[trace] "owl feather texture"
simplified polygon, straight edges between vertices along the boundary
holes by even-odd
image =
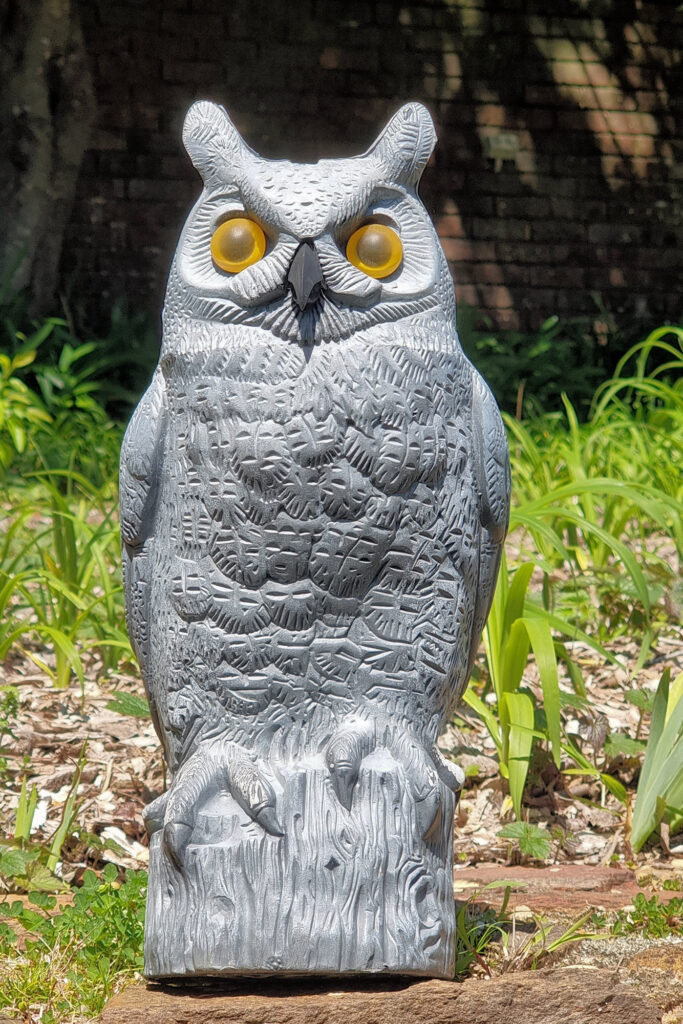
[[[151,839],[144,970],[148,976],[385,972],[452,977],[455,931],[452,885],[452,819],[464,773],[439,753],[436,740],[467,684],[493,593],[509,511],[509,464],[503,424],[491,392],[461,350],[455,326],[455,298],[447,263],[416,186],[437,140],[429,113],[417,102],[401,107],[365,155],[307,165],[263,159],[247,146],[221,106],[199,101],[187,113],[183,142],[205,186],[182,231],[167,285],[160,364],[127,429],[121,457],[121,524],[127,621],[170,775],[170,788],[144,811]]]

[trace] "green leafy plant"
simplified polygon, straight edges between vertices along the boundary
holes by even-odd
[[[662,901],[656,894],[649,898],[643,893],[638,893],[634,899],[632,908],[618,911],[611,921],[603,914],[593,914],[593,921],[596,926],[602,928],[609,926],[610,933],[615,936],[637,933],[647,938],[665,938],[672,935],[680,935],[683,928],[683,898],[675,897],[667,901]]]
[[[128,638],[123,628],[123,598],[119,562],[119,535],[108,487],[101,491],[80,474],[64,471],[39,471],[29,477],[36,484],[15,507],[0,546],[0,660],[16,643],[61,687],[65,687],[74,673],[83,687],[85,677],[84,656],[97,648],[104,668],[115,665],[123,657],[132,657]],[[37,638],[55,653],[55,669],[34,648],[24,645],[30,637]]]
[[[566,635],[575,636],[578,631],[539,604],[530,599],[529,587],[536,564],[524,562],[508,577],[506,562],[503,558],[490,615],[483,634],[490,691],[495,701],[490,706],[471,683],[463,699],[482,720],[494,742],[502,776],[508,780],[511,798],[516,817],[520,818],[522,800],[535,740],[547,741],[556,765],[560,766],[562,735],[561,706],[558,667],[558,650],[566,653],[553,637],[553,629],[563,629]],[[542,698],[540,703],[530,688],[521,685],[530,652],[534,655],[541,682]]]
[[[494,742],[502,776],[508,780],[510,795],[516,818],[520,820],[523,796],[535,746],[539,742],[547,743],[556,766],[561,768],[563,752],[580,766],[580,771],[603,776],[575,745],[563,739],[562,709],[566,705],[573,706],[572,697],[559,689],[559,661],[562,660],[579,701],[586,695],[580,668],[570,657],[565,644],[556,634],[572,640],[580,639],[608,661],[617,662],[616,658],[592,637],[544,606],[545,590],[538,601],[530,592],[531,578],[537,566],[531,562],[523,562],[509,575],[503,558],[490,615],[483,635],[488,677],[482,695],[476,680],[472,680],[462,699],[481,718]],[[530,654],[534,657],[541,684],[540,699],[529,686],[523,686],[523,677]],[[607,787],[618,790],[625,803],[626,793],[620,783],[608,776]],[[493,699],[490,704],[487,699],[487,692]]]
[[[670,560],[657,554],[651,538],[670,535],[683,555],[683,487],[670,466],[680,464],[683,451],[683,355],[669,339],[683,343],[683,329],[662,328],[634,347],[617,365],[614,377],[597,389],[586,422],[582,423],[566,397],[563,413],[547,414],[527,424],[507,416],[514,485],[510,529],[523,548],[509,575],[503,562],[484,639],[488,671],[484,683],[473,681],[463,698],[485,724],[493,740],[503,776],[508,779],[511,800],[518,820],[532,755],[540,740],[547,743],[557,767],[579,774],[590,774],[625,806],[628,796],[625,786],[609,770],[608,760],[622,756],[637,757],[643,748],[639,730],[635,738],[617,734],[607,738],[604,766],[598,767],[572,740],[562,736],[562,708],[586,696],[582,673],[570,650],[570,641],[580,641],[609,662],[620,663],[609,648],[615,638],[627,632],[641,644],[636,670],[644,663],[660,622],[668,616],[661,600],[673,582]],[[542,693],[522,682],[529,655],[535,659]],[[557,663],[563,663],[576,697],[559,688]],[[530,584],[535,570],[543,585],[534,592]],[[656,353],[655,368],[648,370]]]
[[[115,515],[119,446],[123,428],[112,423],[97,398],[109,360],[103,359],[99,342],[78,343],[60,319],[49,318],[28,334],[5,322],[11,356],[0,356],[0,465],[7,468],[0,538],[0,660],[14,647],[27,654],[63,688],[74,674],[83,687],[86,661],[91,651],[99,656],[103,671],[132,656],[123,624],[123,601],[119,565],[119,537]],[[54,361],[37,362],[37,352],[54,351]]]
[[[145,698],[139,695],[133,694],[123,691],[113,691],[111,699],[107,703],[107,709],[132,717],[143,719],[149,719],[151,715],[149,704]]]
[[[569,757],[576,767],[563,766],[564,774],[584,776],[595,779],[622,804],[626,806],[628,802],[628,794],[624,785],[616,778],[608,772],[602,770],[582,752],[576,744],[567,738],[563,744],[563,750]]]
[[[578,917],[558,934],[556,926],[534,914],[532,930],[521,943],[517,937],[519,929],[518,914],[508,909],[512,884],[502,880],[483,887],[457,908],[456,920],[456,977],[465,977],[476,963],[486,974],[491,975],[493,967],[503,972],[538,968],[548,956],[566,946],[581,941],[602,938],[602,934],[584,928],[593,915],[590,910]],[[498,909],[481,903],[481,897],[489,889],[505,887],[502,904]]]
[[[31,364],[35,357],[35,353],[30,351],[17,353],[13,358],[0,352],[0,467],[5,470],[11,466],[17,456],[25,452],[30,436],[38,428],[51,423],[51,418],[42,402],[20,377],[18,372]]]
[[[652,610],[673,582],[670,560],[652,549],[652,536],[672,537],[680,557],[683,552],[683,487],[680,474],[671,470],[683,460],[683,381],[682,328],[659,328],[622,358],[613,377],[597,390],[587,421],[581,424],[569,400],[563,399],[564,413],[548,414],[528,424],[506,417],[510,437],[515,499],[510,528],[524,530],[549,571],[556,567],[570,568],[572,582],[553,594],[556,601],[586,626],[592,625],[601,641],[627,632],[641,636],[640,665],[645,661],[654,633]],[[647,369],[654,352],[659,362],[649,373]],[[678,348],[666,340],[667,335],[678,341]]]
[[[523,821],[516,821],[506,825],[497,834],[502,838],[515,841],[524,857],[537,860],[544,860],[549,856],[552,843],[551,835],[545,830]]]
[[[678,676],[670,687],[671,672],[667,668],[662,676],[654,699],[649,736],[637,789],[632,819],[630,840],[633,851],[638,852],[661,821],[665,819],[673,833],[683,826],[683,731],[683,672]]]
[[[25,1016],[37,1004],[41,1009],[41,1020],[48,1024],[55,1024],[74,1015],[96,1016],[122,980],[135,976],[142,968],[142,950],[147,872],[128,872],[123,882],[119,884],[117,868],[107,864],[101,878],[89,870],[85,872],[81,888],[74,891],[72,905],[65,905],[57,911],[55,897],[33,892],[28,906],[19,901],[0,901],[0,955],[5,960],[0,970],[0,1007]],[[17,925],[27,934],[24,952],[17,949]]]
[[[20,844],[28,842],[38,800],[38,791],[35,785],[28,791],[26,778],[24,775],[22,782],[15,818],[14,841]]]
[[[9,736],[15,738],[12,728],[16,721],[20,705],[18,689],[14,686],[0,686],[0,745],[1,747],[5,736]]]
[[[611,371],[609,360],[613,347],[606,344],[608,337],[617,332],[604,315],[560,319],[557,315],[550,316],[535,332],[494,330],[489,321],[461,302],[458,311],[458,329],[464,349],[489,383],[501,407],[510,414],[518,417],[538,415],[544,410],[556,406],[562,393],[569,393],[572,401],[584,409],[588,408],[595,388]]]
[[[23,892],[42,891],[52,892],[69,889],[55,873],[65,844],[74,827],[80,807],[77,801],[78,786],[86,763],[86,742],[84,742],[77,760],[71,784],[62,811],[59,824],[48,844],[32,843],[31,833],[38,800],[38,792],[35,786],[28,790],[26,776],[23,777],[16,813],[12,840],[0,840],[0,889]]]
[[[603,938],[604,934],[590,930],[585,930],[585,926],[594,917],[590,910],[575,919],[566,929],[558,934],[554,924],[534,915],[533,920],[535,929],[523,943],[516,944],[516,919],[513,914],[513,926],[509,935],[504,935],[502,939],[504,963],[504,970],[535,970],[542,966],[546,958],[566,946],[579,942]]]
[[[487,974],[491,974],[483,955],[490,944],[498,940],[504,935],[510,920],[507,910],[511,889],[508,883],[501,881],[484,886],[463,903],[457,906],[456,917],[456,933],[455,978],[466,977],[475,961]],[[501,907],[498,911],[489,906],[482,906],[478,901],[482,893],[498,887],[506,887]]]

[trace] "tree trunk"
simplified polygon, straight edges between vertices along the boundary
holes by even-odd
[[[267,835],[225,791],[202,802],[182,868],[175,865],[163,849],[161,829],[152,834],[145,943],[145,975],[156,978],[216,975],[397,973],[418,976],[452,977],[454,969],[455,915],[452,891],[452,835],[454,800],[451,791],[440,783],[441,810],[427,839],[421,839],[416,807],[405,771],[385,749],[380,748],[363,762],[351,807],[347,811],[334,795],[321,757],[308,759],[308,763],[271,765],[272,776],[279,779],[278,811],[283,834]]]
[[[0,248],[0,292],[26,291],[31,315],[40,315],[50,310],[57,288],[57,274],[64,230],[70,213],[80,167],[95,112],[95,101],[76,0],[6,0],[1,9],[2,47],[0,51],[0,80],[4,83],[0,98],[0,219],[4,232]]]

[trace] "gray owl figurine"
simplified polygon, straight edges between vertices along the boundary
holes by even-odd
[[[187,113],[183,142],[205,186],[184,227],[168,280],[159,366],[127,429],[121,457],[121,522],[127,621],[170,774],[170,787],[144,811],[151,838],[145,961],[146,976],[391,973],[443,977],[453,975],[455,926],[452,880],[452,826],[463,771],[440,755],[435,742],[468,681],[494,589],[509,512],[509,462],[503,424],[491,392],[461,350],[455,325],[455,294],[445,258],[416,186],[437,138],[428,112],[416,102],[400,108],[365,155],[308,164],[264,160],[245,144],[222,107],[199,101]]]

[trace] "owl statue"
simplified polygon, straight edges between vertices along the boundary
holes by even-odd
[[[452,827],[463,771],[440,755],[436,740],[467,684],[493,593],[509,511],[509,462],[503,424],[491,392],[461,350],[455,325],[455,298],[447,263],[416,186],[437,140],[429,113],[417,102],[402,106],[363,156],[304,164],[262,159],[243,141],[223,108],[198,101],[188,112],[182,137],[205,186],[182,231],[167,286],[159,366],[127,429],[121,457],[121,522],[127,621],[171,779],[168,790],[144,811],[151,839],[145,958],[146,976],[395,973],[449,978],[453,974],[455,926],[452,880]]]

